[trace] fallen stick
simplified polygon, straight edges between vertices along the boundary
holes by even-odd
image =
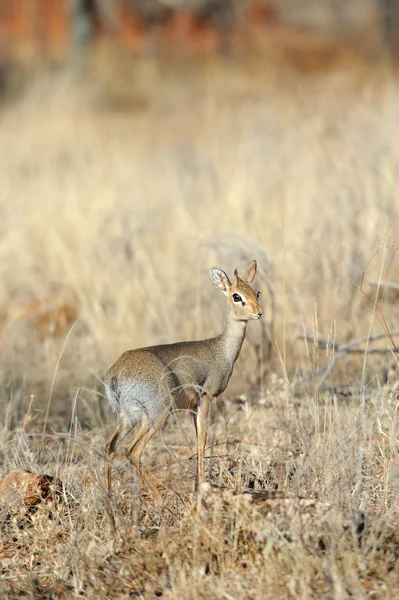
[[[295,339],[304,340],[308,342],[316,342],[321,349],[332,349],[340,352],[365,353],[363,352],[372,353],[392,353],[392,349],[359,349],[355,347],[366,342],[374,342],[386,337],[386,333],[378,334],[374,336],[360,338],[349,342],[343,343],[330,340],[327,336],[320,334],[316,337],[308,335],[299,336]],[[399,332],[390,333],[392,337],[399,337]]]
[[[372,279],[367,277],[366,281],[370,284],[378,287],[383,288],[399,291],[399,283],[388,281],[381,281]]]

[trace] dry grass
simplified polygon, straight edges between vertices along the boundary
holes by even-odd
[[[366,265],[369,276],[398,280],[394,251],[398,234],[398,85],[392,74],[365,68],[304,79],[256,66],[215,65],[178,74],[144,61],[124,79],[102,65],[95,77],[58,76],[41,80],[16,104],[4,107],[0,116],[0,250],[2,326],[1,346],[1,459],[3,475],[12,468],[26,468],[60,477],[66,486],[64,507],[44,507],[21,524],[19,517],[3,522],[1,597],[9,598],[254,598],[391,598],[399,585],[397,507],[399,481],[396,364],[393,355],[349,355],[338,361],[320,388],[316,377],[301,386],[301,378],[334,360],[334,353],[318,347],[316,331],[340,341],[382,332],[371,303],[354,286]],[[165,488],[164,507],[156,507],[144,490],[141,497],[127,465],[120,459],[111,506],[107,507],[103,484],[103,446],[112,420],[102,399],[101,376],[121,351],[131,347],[206,336],[220,329],[224,303],[208,282],[208,267],[215,264],[229,271],[255,257],[259,260],[267,325],[262,350],[260,325],[253,323],[228,391],[213,413],[207,464],[212,490],[205,487],[198,503],[193,496],[194,438],[189,415],[176,414],[149,447],[145,458]],[[391,331],[398,329],[399,310],[395,304],[384,303],[384,313]],[[242,493],[244,489],[278,492],[288,499]],[[74,305],[80,316],[70,330],[69,307]],[[307,347],[298,337],[305,330],[316,337]],[[271,355],[266,350],[266,334],[273,334]],[[42,298],[49,298],[48,319]],[[387,338],[378,347],[389,348]]]

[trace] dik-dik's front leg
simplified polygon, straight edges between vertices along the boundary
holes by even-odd
[[[204,479],[204,455],[207,438],[208,418],[212,397],[205,393],[201,398],[198,409],[197,416],[197,467],[196,490],[197,492]]]

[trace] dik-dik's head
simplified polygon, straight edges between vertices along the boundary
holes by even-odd
[[[235,318],[240,321],[247,321],[251,319],[259,319],[263,313],[263,309],[259,302],[260,293],[251,285],[255,277],[257,268],[256,259],[250,263],[245,275],[239,276],[236,268],[235,272],[236,282],[231,283],[226,273],[218,268],[212,268],[210,272],[211,281],[214,286],[220,288],[226,296],[230,309],[233,310]]]

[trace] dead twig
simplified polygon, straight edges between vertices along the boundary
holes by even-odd
[[[382,334],[378,334],[369,338],[361,338],[357,340],[353,340],[347,343],[341,343],[330,340],[327,336],[321,335],[322,339],[316,338],[319,347],[333,350],[338,353],[326,364],[319,367],[312,373],[305,378],[303,378],[293,386],[294,390],[299,386],[311,381],[320,375],[320,379],[317,385],[318,389],[321,389],[324,383],[338,361],[350,354],[368,355],[375,354],[396,354],[392,348],[386,348],[382,349],[376,348],[357,348],[357,346],[366,342],[366,341],[373,342],[383,338],[387,337],[386,333]],[[314,342],[315,340],[314,336],[305,336],[297,336],[298,339]],[[392,337],[399,337],[399,332],[394,332],[389,335]]]
[[[399,283],[388,281],[380,281],[372,279],[368,277],[367,276],[366,282],[372,285],[390,290],[395,290],[399,292]]]
[[[333,350],[338,352],[342,352],[360,354],[368,353],[369,354],[383,354],[392,353],[392,349],[362,348],[358,348],[356,347],[366,342],[374,342],[387,337],[386,333],[378,334],[374,336],[360,338],[356,340],[352,340],[349,342],[343,343],[335,341],[322,334],[317,334],[316,341],[319,348]],[[315,339],[314,335],[304,335],[302,336],[297,336],[296,339],[303,340],[314,343]],[[399,332],[391,332],[391,338],[399,337]]]

